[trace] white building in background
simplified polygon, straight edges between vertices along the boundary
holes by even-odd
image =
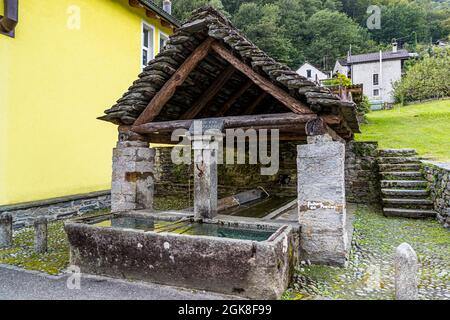
[[[393,83],[401,79],[403,73],[405,61],[418,54],[410,53],[406,50],[398,50],[395,42],[392,51],[384,52],[379,52],[357,55],[350,55],[345,59],[336,62],[334,72],[340,72],[351,78],[353,84],[363,84],[363,92],[369,99],[373,105],[381,105],[385,103],[394,103],[393,90]]]
[[[308,62],[305,62],[296,72],[300,75],[305,77],[306,78],[311,81],[318,82],[322,80],[329,79],[330,75],[325,72],[322,71],[318,68]]]
[[[333,73],[334,75],[338,73],[348,76],[350,71],[350,68],[348,62],[347,64],[347,59],[338,59],[335,64],[335,66],[333,70]]]

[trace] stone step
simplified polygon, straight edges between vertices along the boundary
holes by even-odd
[[[426,188],[428,184],[426,180],[382,180],[381,183],[381,188],[402,188],[417,189],[421,189]]]
[[[386,199],[382,199],[384,207],[395,208],[416,209],[433,209],[433,203],[431,200],[423,198],[412,199],[404,198],[384,198]]]
[[[411,164],[405,163],[407,164],[379,164],[380,172],[391,172],[396,171],[394,172],[403,171],[416,171],[420,170],[420,164],[416,164],[416,163]]]
[[[381,191],[384,196],[389,197],[395,197],[412,198],[416,198],[426,197],[430,196],[428,190],[424,190],[404,189],[382,189]]]
[[[415,149],[381,149],[383,150],[379,150],[378,153],[380,157],[394,157],[409,156],[413,156],[417,155],[417,153]]]
[[[381,173],[383,180],[419,180],[423,179],[423,174],[419,171],[400,171],[396,172],[381,172]]]
[[[381,164],[420,164],[419,158],[417,157],[379,157],[378,159],[378,163]]]
[[[392,217],[418,218],[416,219],[422,218],[435,217],[437,213],[433,210],[413,209],[391,208],[384,208],[383,211],[385,216]]]

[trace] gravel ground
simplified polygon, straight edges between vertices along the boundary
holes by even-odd
[[[348,269],[335,268],[324,266],[310,266],[307,261],[297,270],[294,283],[285,295],[285,299],[316,299],[320,298],[343,299],[394,299],[394,278],[393,255],[395,248],[403,242],[409,243],[417,253],[419,260],[419,298],[427,300],[450,300],[450,231],[443,228],[435,219],[417,220],[401,218],[388,218],[383,216],[379,209],[359,205],[355,213],[354,232]]]

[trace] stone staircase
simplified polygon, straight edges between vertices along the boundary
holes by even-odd
[[[427,187],[427,182],[424,178],[420,170],[420,162],[414,149],[387,149],[383,150],[379,150],[378,157],[381,179],[381,190],[383,206],[383,211],[385,216],[390,216],[414,218],[420,218],[435,217],[436,213],[433,209],[433,203],[430,199]]]

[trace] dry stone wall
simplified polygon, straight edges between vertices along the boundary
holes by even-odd
[[[450,164],[441,164],[437,163],[423,162],[422,165],[422,171],[429,185],[429,189],[431,198],[434,204],[434,209],[437,213],[437,218],[446,228],[450,228]]]
[[[355,203],[364,203],[379,204],[381,200],[379,170],[377,162],[378,146],[378,142],[359,142],[354,141],[347,143],[346,148],[345,174],[346,176],[346,197],[348,202]]]

